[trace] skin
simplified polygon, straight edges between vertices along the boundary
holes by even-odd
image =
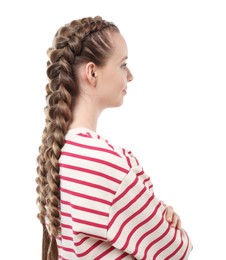
[[[93,62],[89,62],[83,65],[79,68],[79,73],[80,93],[73,111],[73,120],[70,128],[81,127],[86,127],[96,132],[98,118],[103,110],[110,107],[117,107],[122,105],[125,94],[126,96],[127,83],[132,81],[133,77],[129,69],[126,64],[126,62],[128,55],[128,51],[126,43],[123,37],[120,33],[112,33],[110,37],[113,47],[113,52],[104,67],[98,67]]]
[[[123,104],[123,100],[127,90],[127,83],[133,81],[133,76],[126,64],[126,61],[128,57],[128,50],[126,42],[122,35],[119,33],[112,33],[110,37],[113,47],[113,51],[105,66],[101,67],[96,66],[92,61],[82,65],[79,69],[80,94],[73,110],[73,119],[69,129],[81,127],[86,128],[96,132],[98,119],[102,111],[107,108],[120,106]],[[166,218],[173,228],[181,229],[181,221],[179,217],[171,206],[166,206]]]
[[[180,218],[176,212],[174,212],[174,210],[172,206],[167,206],[166,211],[166,218],[169,223],[171,223],[171,227],[179,229],[181,229],[181,222]]]

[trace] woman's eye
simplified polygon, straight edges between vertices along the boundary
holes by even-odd
[[[126,68],[127,67],[127,63],[125,63],[121,65],[121,68]]]

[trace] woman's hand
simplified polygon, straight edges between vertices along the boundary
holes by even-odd
[[[181,229],[181,222],[180,218],[174,210],[172,206],[166,206],[166,218],[169,223],[171,223],[171,227],[178,228],[176,229]]]

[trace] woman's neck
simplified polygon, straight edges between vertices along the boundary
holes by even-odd
[[[76,128],[87,128],[95,132],[96,132],[98,119],[102,111],[99,109],[97,105],[93,104],[93,101],[89,102],[85,99],[79,99],[81,100],[77,100],[76,104],[73,110],[73,119],[69,127],[69,129]]]

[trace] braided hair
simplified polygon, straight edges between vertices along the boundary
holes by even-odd
[[[60,185],[59,166],[58,161],[65,141],[65,137],[72,119],[72,110],[76,101],[76,98],[79,94],[79,84],[77,72],[80,65],[87,62],[93,62],[98,66],[104,66],[107,60],[111,54],[112,48],[109,36],[109,32],[119,32],[119,30],[113,23],[103,20],[99,15],[94,18],[90,17],[74,20],[60,28],[55,35],[52,46],[47,52],[49,59],[47,63],[47,74],[49,81],[46,87],[46,107],[44,108],[45,114],[45,126],[43,131],[41,144],[39,148],[39,154],[37,158],[37,176],[36,180],[37,186],[37,202],[39,210],[38,217],[43,227],[42,260],[57,260],[58,258],[56,239],[60,231]]]

